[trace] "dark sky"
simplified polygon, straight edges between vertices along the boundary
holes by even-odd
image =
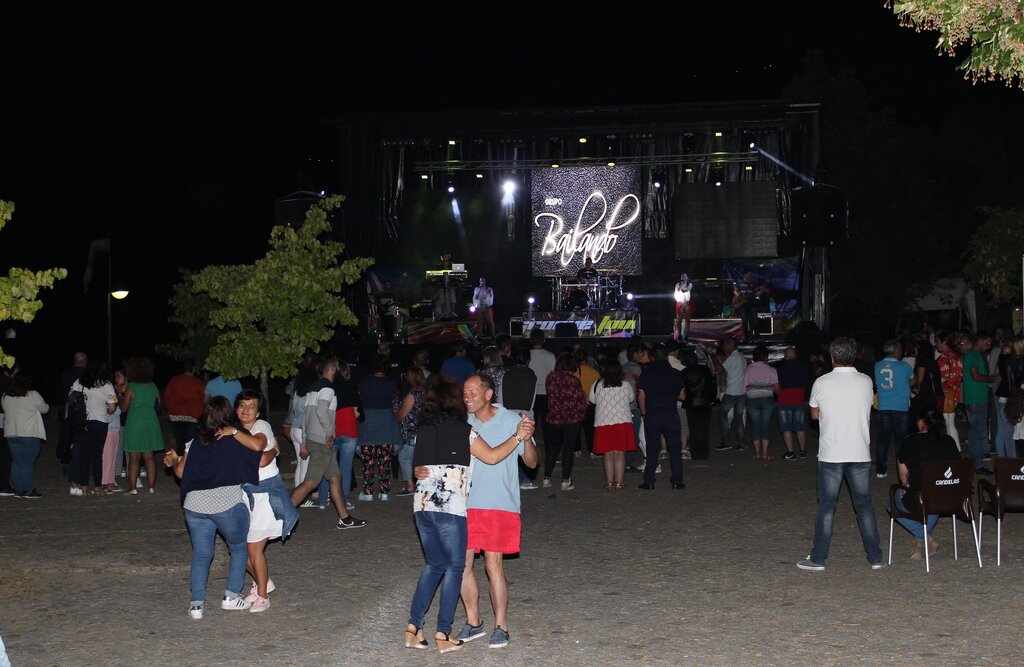
[[[3,33],[3,121],[0,131],[0,197],[18,203],[14,221],[0,235],[0,265],[68,266],[73,274],[46,300],[52,305],[29,331],[52,330],[68,319],[68,304],[82,302],[81,275],[90,238],[113,236],[117,277],[131,284],[134,306],[123,305],[133,349],[147,347],[149,323],[167,318],[165,304],[178,267],[253,260],[262,250],[273,217],[273,200],[302,186],[334,189],[336,139],[320,119],[354,111],[589,105],[778,98],[809,48],[823,48],[832,64],[854,67],[874,98],[913,122],[934,123],[952,106],[998,106],[1021,94],[997,84],[977,87],[963,80],[952,59],[936,55],[933,37],[902,28],[880,0],[865,3],[771,3],[751,11],[734,2],[717,11],[684,3],[670,11],[661,3],[628,3],[606,11],[578,3],[475,4],[425,3],[415,5],[332,3],[16,3],[32,7],[0,10]],[[85,327],[104,327],[101,316],[79,315]],[[93,312],[91,301],[77,311]]]

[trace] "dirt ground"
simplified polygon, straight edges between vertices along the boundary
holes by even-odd
[[[353,514],[370,522],[364,530],[338,531],[333,512],[305,509],[293,539],[267,548],[271,574],[277,585],[270,610],[260,615],[222,611],[216,603],[225,581],[226,551],[220,543],[211,575],[206,618],[195,622],[187,616],[190,546],[173,481],[161,474],[156,495],[70,497],[60,479],[51,441],[36,469],[42,500],[0,498],[0,629],[13,665],[402,665],[407,664],[638,665],[1021,665],[1024,659],[1018,634],[1024,583],[1024,519],[1010,515],[1004,525],[1002,568],[995,565],[995,525],[989,518],[983,537],[983,569],[975,559],[969,524],[958,523],[960,560],[954,560],[949,518],[938,523],[939,551],[926,575],[923,562],[909,560],[912,538],[897,525],[892,566],[877,572],[868,569],[848,495],[842,495],[826,572],[800,572],[793,564],[809,552],[815,512],[815,460],[755,462],[747,452],[712,452],[711,460],[685,463],[686,490],[672,491],[664,473],[653,492],[638,490],[639,474],[627,474],[627,490],[605,492],[600,461],[577,457],[574,492],[546,489],[524,492],[522,555],[505,561],[511,589],[509,646],[491,651],[483,638],[448,656],[403,648],[402,635],[422,559],[408,498],[358,504]],[[873,481],[875,506],[886,555],[889,521],[883,509],[890,479]],[[481,602],[488,634],[494,623],[485,594]],[[437,597],[425,627],[432,636]],[[482,563],[477,563],[477,575],[485,586]],[[466,620],[460,605],[455,626]],[[281,468],[290,472],[289,452]]]

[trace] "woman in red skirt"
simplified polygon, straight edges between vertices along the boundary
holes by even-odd
[[[631,406],[635,399],[635,390],[629,381],[624,378],[622,368],[617,360],[608,360],[602,367],[602,377],[592,386],[588,400],[595,405],[595,418],[594,453],[603,455],[606,480],[605,489],[623,489],[625,466],[625,453],[637,449],[633,430]]]

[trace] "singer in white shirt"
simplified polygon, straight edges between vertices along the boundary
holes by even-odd
[[[493,289],[487,285],[486,278],[482,277],[479,280],[479,286],[474,290],[473,297],[473,304],[476,309],[476,314],[478,325],[477,335],[481,337],[485,335],[485,328],[489,327],[491,337],[496,336],[496,329],[494,321],[493,310],[494,296]]]

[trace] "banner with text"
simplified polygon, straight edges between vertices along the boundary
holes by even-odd
[[[575,276],[588,257],[598,271],[630,276],[641,275],[642,225],[639,167],[630,166],[602,167],[546,168],[531,171],[532,261],[532,275],[540,277]]]

